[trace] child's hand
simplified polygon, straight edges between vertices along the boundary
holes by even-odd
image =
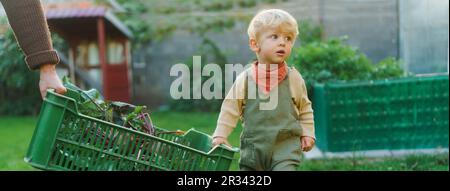
[[[226,138],[222,137],[214,137],[212,143],[213,147],[214,147],[221,144],[225,144],[231,147],[231,146],[228,142]]]
[[[315,139],[311,137],[306,136],[302,136],[301,138],[301,142],[302,150],[306,152],[310,151],[313,147],[315,143]]]

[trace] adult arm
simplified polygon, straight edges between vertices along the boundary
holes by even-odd
[[[53,48],[47,22],[45,18],[43,8],[41,2],[38,0],[0,0],[3,5],[10,24],[14,32],[17,41],[20,47],[23,51],[25,55],[25,60],[28,66],[31,70],[40,69],[41,65],[54,64],[52,65],[59,63],[59,58],[56,51]]]

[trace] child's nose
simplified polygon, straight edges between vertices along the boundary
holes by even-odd
[[[285,46],[286,42],[286,39],[284,38],[280,38],[279,43],[280,46]]]

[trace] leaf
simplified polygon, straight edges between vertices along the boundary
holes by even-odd
[[[146,112],[146,106],[137,106],[127,103],[115,101],[114,102],[108,101],[103,100],[103,97],[98,90],[94,89],[89,90],[85,91],[72,84],[68,78],[64,76],[63,82],[67,89],[74,94],[79,94],[79,95],[71,95],[80,98],[77,102],[79,110],[82,114],[90,116],[95,118],[113,123],[128,128],[146,133],[154,132],[148,128],[153,128],[152,126],[148,127],[147,123],[145,118],[139,117],[145,112],[149,118],[149,116]]]
[[[114,109],[110,108],[106,110],[104,114],[105,118],[106,121],[114,123],[113,118],[113,110]]]
[[[67,76],[64,76],[62,80],[64,86],[67,88],[77,91],[81,91],[81,89],[77,87],[77,86],[73,84]]]
[[[137,106],[133,112],[127,115],[126,120],[127,121],[132,121],[130,120],[135,119],[142,110],[143,108],[143,106]]]

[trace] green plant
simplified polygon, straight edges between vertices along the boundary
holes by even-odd
[[[346,44],[344,41],[347,37],[342,37],[338,39],[331,39],[323,42],[315,41],[295,49],[293,51],[288,62],[291,65],[297,68],[307,83],[308,93],[310,96],[312,93],[312,85],[316,83],[323,83],[335,81],[371,80],[398,77],[404,76],[400,61],[393,58],[389,58],[382,60],[379,64],[374,64],[359,49]]]
[[[293,52],[288,63],[296,67],[300,72],[308,84],[319,83],[323,83],[328,81],[349,80],[359,80],[370,79],[372,70],[371,61],[361,52],[357,49],[343,43],[341,39],[332,39],[325,42],[313,42],[305,45],[297,49],[293,50]]]
[[[238,0],[238,4],[240,7],[244,7],[244,8],[248,7],[252,7],[256,5],[257,4],[256,0]]]
[[[95,89],[85,91],[79,88],[75,85],[71,83],[69,79],[65,76],[62,81],[64,86],[70,91],[66,96],[70,96],[76,100],[80,113],[102,120],[106,121],[141,132],[153,135],[154,131],[154,127],[149,114],[145,106],[137,106],[126,103],[121,102],[104,100],[102,95]],[[77,93],[73,94],[71,93],[72,91]]]
[[[380,61],[378,64],[374,65],[374,70],[372,75],[372,79],[382,79],[394,77],[398,77],[404,75],[405,71],[402,67],[402,63],[395,59],[396,58],[389,57]]]
[[[8,29],[4,34],[0,34],[0,111],[0,115],[4,114],[13,115],[37,115],[40,109],[41,101],[38,84],[39,80],[39,71],[31,71],[27,66],[24,60],[25,56],[18,45],[12,30]],[[52,40],[55,48],[63,52],[68,50],[68,46],[57,34],[52,34]],[[4,23],[6,21],[0,21],[0,23]]]
[[[24,56],[17,43],[12,30],[8,30],[0,40],[0,115],[4,114],[11,115],[22,115],[37,114],[41,103],[38,85],[39,75],[37,71],[30,71],[24,60]]]

